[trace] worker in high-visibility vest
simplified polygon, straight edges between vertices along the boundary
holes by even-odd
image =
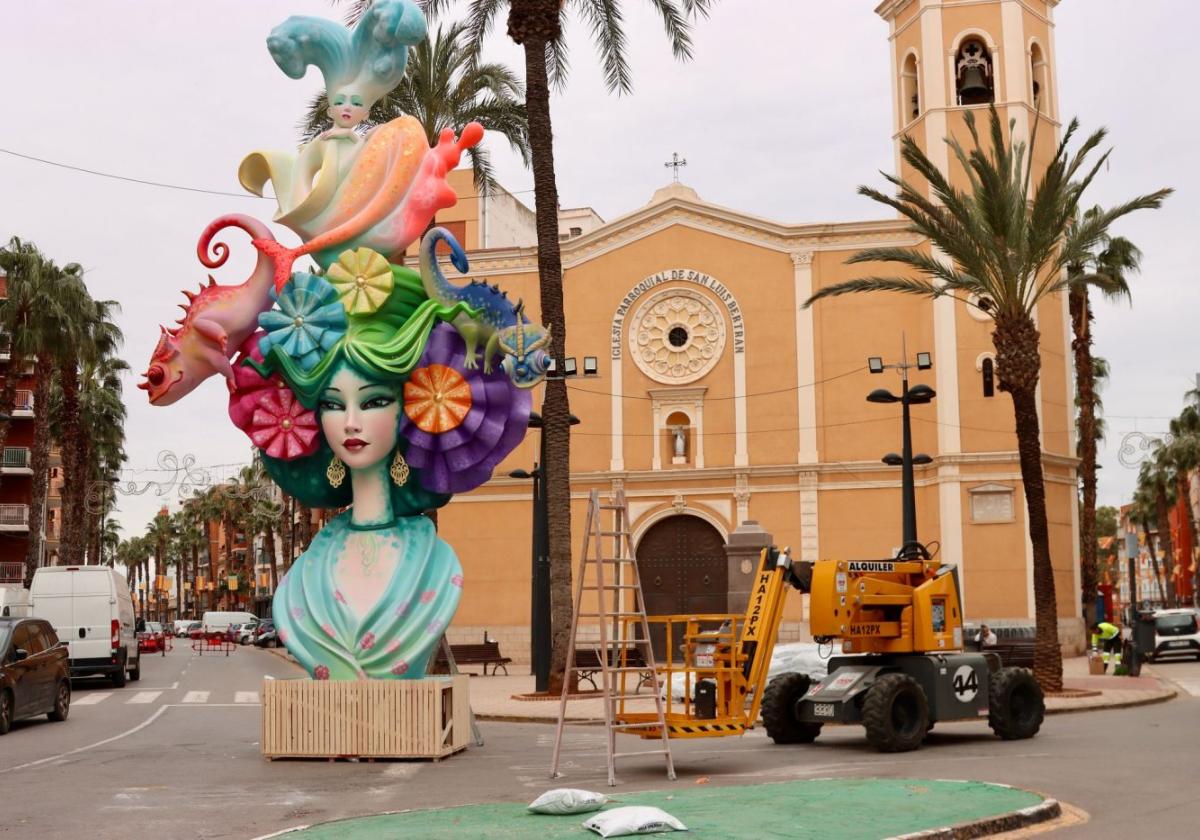
[[[1093,625],[1091,629],[1091,645],[1093,649],[1103,648],[1103,659],[1106,671],[1110,661],[1115,665],[1121,665],[1121,634],[1120,627],[1108,622],[1102,621]]]

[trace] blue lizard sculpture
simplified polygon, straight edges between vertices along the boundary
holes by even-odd
[[[450,283],[441,271],[436,254],[437,242],[445,241],[450,250],[450,261],[460,273],[468,273],[469,263],[465,252],[450,232],[441,226],[429,230],[422,238],[420,248],[420,273],[424,290],[428,297],[445,305],[453,305],[461,301],[479,312],[476,318],[461,313],[452,322],[466,344],[465,366],[472,369],[478,366],[477,355],[482,345],[484,374],[493,371],[493,358],[499,354],[504,354],[503,368],[517,387],[531,388],[543,379],[550,365],[550,356],[546,350],[550,342],[550,331],[540,325],[531,324],[523,313],[523,301],[514,305],[498,287],[475,279],[460,287]]]

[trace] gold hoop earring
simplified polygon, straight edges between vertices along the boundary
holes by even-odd
[[[389,472],[393,482],[398,486],[404,486],[409,478],[410,469],[402,454],[397,447]]]
[[[341,486],[346,476],[346,466],[335,454],[326,471],[326,476],[329,483],[332,487],[337,488]]]

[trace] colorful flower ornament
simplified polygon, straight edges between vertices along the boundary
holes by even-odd
[[[447,324],[439,324],[431,332],[424,354],[405,385],[400,431],[409,443],[405,459],[419,472],[421,485],[430,492],[457,493],[471,490],[489,480],[495,467],[520,443],[526,432],[532,397],[530,391],[516,387],[501,369],[485,374],[478,368],[467,369],[465,365],[465,345],[457,330]]]
[[[387,300],[393,288],[394,279],[389,263],[381,254],[368,248],[364,247],[343,252],[338,259],[327,271],[326,278],[336,291],[342,304],[348,313],[355,315],[365,315],[377,311]]]
[[[297,271],[279,293],[271,292],[277,306],[259,315],[259,324],[267,333],[259,342],[259,349],[265,358],[272,347],[278,347],[304,371],[311,370],[319,361],[343,336],[347,327],[346,311],[339,301],[337,291],[324,278]]]
[[[229,415],[234,424],[251,438],[252,442],[269,456],[285,460],[291,460],[312,454],[319,446],[318,428],[315,413],[305,408],[280,376],[276,373],[266,380],[252,367],[241,363],[246,357],[262,362],[262,355],[258,348],[264,334],[260,331],[250,336],[242,346],[240,355],[234,365],[235,389],[230,393]]]

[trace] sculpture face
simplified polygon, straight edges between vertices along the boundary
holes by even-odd
[[[369,107],[362,96],[339,91],[331,99],[327,114],[340,129],[353,128],[365,120],[369,112]]]
[[[380,463],[392,453],[397,441],[399,412],[402,407],[392,386],[369,381],[348,367],[342,366],[332,378],[322,394],[320,404],[322,430],[335,455],[353,470],[365,469]]]

